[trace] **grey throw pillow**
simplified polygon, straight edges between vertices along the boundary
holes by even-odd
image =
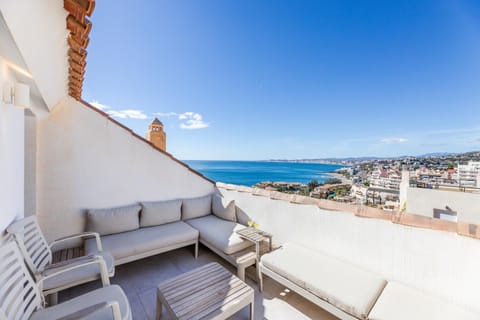
[[[212,196],[212,211],[214,215],[222,219],[234,222],[236,222],[236,213],[235,200],[232,200],[228,201],[223,197],[219,195],[216,194]]]
[[[105,235],[135,230],[139,228],[139,213],[141,209],[140,205],[136,204],[134,205],[104,209],[91,209],[87,210],[87,231],[97,232],[101,235]]]
[[[182,199],[182,220],[186,220],[200,217],[208,215],[212,213],[212,196],[211,194],[201,197],[196,198]]]
[[[181,212],[182,200],[174,200],[151,202],[141,202],[142,210],[140,216],[140,227],[146,227],[160,225],[177,221],[181,220]]]

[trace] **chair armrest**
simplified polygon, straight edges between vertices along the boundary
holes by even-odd
[[[24,225],[18,222],[15,222],[8,226],[6,230],[9,234],[14,234],[14,235],[19,233],[23,233],[25,228]]]
[[[50,249],[51,249],[56,245],[62,242],[75,239],[82,238],[88,238],[95,237],[96,239],[97,251],[101,251],[103,250],[101,242],[99,233],[95,232],[85,232],[77,234],[76,234],[64,237],[57,239],[50,243]]]
[[[41,293],[43,290],[43,282],[48,279],[52,278],[61,274],[74,271],[75,270],[83,268],[90,265],[99,264],[100,274],[103,286],[110,285],[109,277],[107,268],[106,263],[102,256],[94,255],[90,261],[85,261],[85,259],[79,259],[70,265],[60,268],[46,275],[40,274],[40,279],[37,284]]]
[[[70,320],[83,319],[93,315],[98,312],[104,309],[111,308],[112,310],[112,318],[110,319],[117,320],[121,320],[121,314],[119,304],[117,301],[112,301],[108,302],[101,302],[96,304],[77,311],[71,314],[57,319],[58,320]]]

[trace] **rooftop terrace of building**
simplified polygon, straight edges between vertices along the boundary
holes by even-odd
[[[217,184],[219,192],[228,200],[235,200],[239,222],[251,219],[257,222],[262,230],[272,233],[275,247],[290,242],[294,242],[336,258],[351,265],[372,271],[391,281],[398,282],[478,312],[476,293],[480,277],[476,270],[480,269],[480,259],[475,257],[480,247],[480,240],[458,234],[456,229],[447,230],[457,224],[446,221],[422,220],[412,214],[400,217],[396,214],[375,209],[351,212],[349,205],[324,200],[279,193],[233,185]],[[135,319],[154,319],[156,307],[156,286],[163,281],[213,261],[218,262],[235,274],[235,269],[226,261],[202,245],[198,259],[194,259],[191,247],[175,250],[148,258],[118,266],[111,283],[119,284],[125,291],[131,304]],[[246,282],[255,289],[255,319],[336,319],[334,316],[275,281],[266,276],[264,292],[260,292],[255,277],[254,267],[248,267]],[[97,287],[100,283],[92,283],[65,291],[59,298],[67,299]],[[246,308],[230,319],[248,319],[250,311]],[[331,205],[329,210],[320,207]],[[414,226],[420,220],[423,225]]]
[[[25,68],[32,77],[32,109],[27,112],[1,102],[0,117],[2,125],[0,150],[2,154],[0,188],[0,230],[4,231],[10,223],[23,217],[36,214],[48,240],[86,230],[84,209],[119,206],[136,202],[201,196],[218,191],[227,199],[235,200],[240,222],[255,220],[262,229],[272,234],[275,245],[294,242],[342,261],[379,274],[383,277],[441,297],[469,309],[478,311],[478,285],[480,281],[480,223],[477,212],[478,195],[454,193],[465,205],[459,212],[471,210],[468,216],[459,214],[459,222],[433,219],[425,208],[419,207],[424,216],[401,212],[387,212],[372,208],[247,187],[214,183],[167,153],[163,152],[104,113],[81,101],[81,87],[69,68],[68,49],[84,52],[85,46],[76,48],[73,38],[87,42],[89,27],[82,30],[65,29],[67,22],[72,22],[68,5],[91,4],[95,1],[64,1],[47,1],[2,1],[0,20],[3,51],[0,64],[12,61]],[[176,250],[120,266],[112,282],[120,284],[127,293],[137,319],[153,318],[155,287],[158,282],[211,261],[218,261],[233,271],[221,258],[204,248],[196,261],[187,249]],[[256,290],[256,316],[272,319],[294,318],[332,319],[324,311],[268,278],[265,293],[260,294],[254,282],[248,281]],[[417,188],[413,190],[420,202],[433,197],[426,192],[435,192],[439,205],[445,206],[443,192]],[[22,79],[12,68],[0,68],[1,81],[16,82]],[[91,284],[64,292],[63,300],[90,289],[97,284]],[[80,18],[85,17],[86,12],[80,10]],[[83,68],[79,71],[83,80]],[[240,317],[248,315],[245,310]]]

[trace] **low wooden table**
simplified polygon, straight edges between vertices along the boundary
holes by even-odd
[[[163,304],[173,319],[226,319],[235,313],[250,304],[250,319],[254,318],[254,290],[244,282],[217,263],[213,262],[201,267],[168,280],[158,285],[157,290],[157,320],[161,319]]]
[[[256,249],[256,254],[257,262],[261,261],[260,260],[260,245],[262,241],[267,241],[269,242],[269,246],[268,251],[272,251],[272,235],[264,231],[257,229],[253,227],[247,227],[242,229],[241,229],[236,232],[239,236],[245,239],[254,243],[255,243]]]

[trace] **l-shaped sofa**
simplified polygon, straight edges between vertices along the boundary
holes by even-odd
[[[227,201],[218,194],[210,194],[202,197],[151,202],[143,202],[127,206],[104,209],[87,209],[87,230],[99,233],[102,242],[103,250],[111,253],[115,261],[115,265],[119,265],[186,246],[195,245],[195,258],[198,254],[198,242],[200,241],[216,252],[227,256],[253,246],[251,242],[244,240],[237,235],[236,231],[245,227],[237,222],[235,201]],[[89,239],[84,242],[86,254],[95,252],[96,246],[94,239]],[[233,265],[235,261],[230,260]]]

